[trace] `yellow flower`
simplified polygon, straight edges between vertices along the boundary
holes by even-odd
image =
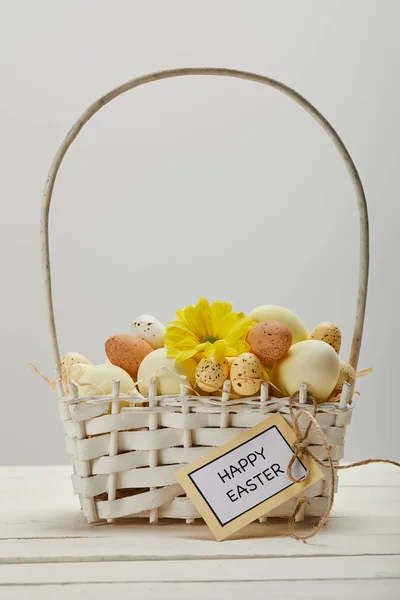
[[[193,357],[200,359],[204,356],[213,357],[220,361],[225,357],[234,356],[249,351],[250,347],[245,340],[248,332],[255,323],[251,318],[246,318],[243,313],[232,312],[232,305],[227,302],[217,301],[211,304],[204,298],[200,298],[196,306],[189,306],[182,310],[176,310],[176,320],[167,325],[165,337],[165,345],[168,349],[167,356],[181,362]]]

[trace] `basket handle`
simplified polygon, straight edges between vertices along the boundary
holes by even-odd
[[[224,68],[201,67],[181,68],[152,73],[133,79],[114,89],[100,98],[87,109],[73,126],[57,151],[50,169],[44,190],[41,213],[41,234],[42,262],[48,319],[57,378],[60,374],[60,355],[56,330],[52,294],[49,248],[49,212],[55,182],[60,165],[68,149],[83,127],[99,110],[113,99],[130,90],[147,83],[179,76],[196,75],[227,76],[251,81],[263,84],[276,89],[288,96],[308,112],[322,127],[332,140],[345,163],[355,189],[359,212],[360,240],[359,281],[355,323],[349,362],[356,370],[361,345],[367,294],[369,263],[369,230],[367,206],[363,187],[358,172],[350,155],[341,139],[332,126],[311,103],[294,90],[282,83],[268,77],[248,72]]]

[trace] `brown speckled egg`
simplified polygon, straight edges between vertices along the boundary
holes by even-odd
[[[145,340],[128,334],[121,334],[110,337],[105,343],[105,348],[106,354],[111,363],[123,369],[134,379],[136,379],[139,367],[143,360],[153,349]]]
[[[263,367],[261,362],[255,354],[249,352],[247,353],[242,353],[235,358],[231,366],[230,377],[233,391],[242,396],[251,396],[256,394],[259,392],[261,385],[261,380],[263,377]]]
[[[322,322],[315,326],[310,336],[310,339],[319,340],[324,342],[328,344],[339,354],[341,346],[341,332],[338,326],[331,322],[325,321],[327,322]]]
[[[292,343],[292,332],[288,326],[278,321],[272,320],[258,323],[250,330],[247,340],[250,345],[252,353],[259,357],[262,362],[267,366],[271,366],[276,361],[281,359],[288,351]]]
[[[214,357],[204,357],[197,366],[195,375],[196,385],[202,390],[208,392],[214,392],[222,388],[224,382],[227,378],[229,373],[229,364],[227,360],[221,362],[217,362]]]

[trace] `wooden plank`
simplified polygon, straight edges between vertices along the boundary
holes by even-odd
[[[88,526],[80,512],[78,499],[73,495],[70,478],[71,466],[55,467],[0,467],[0,493],[2,508],[0,519],[0,537],[8,538],[79,536],[91,537],[119,535],[123,528],[119,527],[117,532],[109,526],[100,528]],[[331,531],[331,522],[335,520],[335,531],[353,535],[384,533],[399,533],[400,511],[399,488],[367,487],[348,487],[341,485],[345,476],[350,484],[356,484],[360,473],[369,471],[373,475],[369,481],[373,483],[374,477],[383,476],[387,472],[391,480],[400,470],[388,465],[370,465],[362,469],[355,469],[349,480],[350,472],[346,471],[340,474],[339,492],[336,496],[332,516],[326,527]],[[28,496],[31,502],[26,502]],[[254,535],[263,535],[256,532]]]
[[[339,491],[335,499],[334,509],[332,515],[334,517],[365,517],[369,516],[392,517],[400,517],[400,486],[394,487],[345,487],[341,488],[339,478]],[[335,500],[340,498],[340,502]]]
[[[16,514],[6,522],[0,522],[0,539],[39,539],[44,538],[57,539],[65,537],[77,537],[81,538],[100,537],[105,540],[114,537],[118,538],[128,535],[134,537],[141,535],[148,536],[148,524],[142,535],[140,528],[146,526],[142,520],[130,519],[115,525],[88,525],[79,508],[79,502],[77,497],[73,497],[74,505],[69,504],[63,504],[56,499],[54,505],[43,511],[26,509],[23,514]],[[357,516],[342,518],[330,517],[323,531],[311,543],[317,542],[325,532],[341,534],[348,536],[376,535],[381,536],[400,533],[400,518],[364,516]],[[266,533],[263,528],[270,525],[273,531],[267,535],[287,535],[287,521],[280,519],[270,519],[267,524],[263,525],[257,523],[250,525],[249,535],[266,538]],[[176,534],[180,540],[188,526],[182,523],[177,523],[171,520],[163,520],[159,526],[165,530],[170,530],[173,536],[173,528],[178,526],[183,528]],[[204,532],[208,532],[207,525],[202,525]]]
[[[3,600],[69,600],[73,597],[88,600],[108,600],[113,597],[119,600],[131,600],[137,597],[143,600],[202,600],[206,598],[212,600],[219,599],[242,600],[246,597],[256,600],[264,600],[268,597],[277,600],[322,598],[326,600],[352,600],[360,598],[364,600],[392,600],[400,596],[400,579],[379,579],[377,580],[338,580],[259,582],[261,581],[243,582],[209,582],[159,583],[146,583],[80,584],[33,586],[29,585],[3,586],[1,590]]]
[[[338,473],[340,485],[342,487],[361,487],[365,486],[374,487],[400,487],[400,468],[389,464],[381,463],[373,463],[368,465],[344,470],[339,470]]]
[[[356,579],[398,579],[400,575],[400,556],[388,556],[315,557],[311,560],[307,557],[285,558],[265,558],[225,560],[204,560],[200,562],[191,560],[152,561],[120,562],[103,562],[100,569],[98,563],[53,563],[50,569],[48,564],[4,564],[0,570],[0,584],[66,584],[72,581],[76,583],[146,582],[237,581],[284,581],[313,580],[318,573],[318,579]]]
[[[305,545],[292,538],[275,536],[287,536],[288,526],[282,523],[276,527],[266,524],[262,527],[255,526],[246,528],[235,538],[223,543],[217,543],[206,526],[197,523],[188,527],[183,523],[178,525],[151,527],[145,525],[129,526],[126,531],[110,537],[103,537],[100,530],[97,537],[73,537],[57,539],[7,540],[0,540],[0,564],[60,562],[81,562],[162,560],[183,559],[188,560],[256,558],[323,556],[394,555],[400,552],[400,534],[380,536],[374,535],[350,535],[338,534],[334,531],[322,531],[317,537]],[[307,531],[307,526],[300,526],[299,531]]]

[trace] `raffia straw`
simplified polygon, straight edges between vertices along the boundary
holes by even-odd
[[[72,378],[68,379],[77,386],[82,387],[90,387],[90,391],[89,395],[95,396],[98,395],[106,395],[104,388],[96,384],[90,383],[85,383],[79,382]],[[28,366],[37,374],[49,384],[52,389],[55,389],[57,385],[57,380],[53,380],[49,378],[40,371],[36,366],[31,363],[28,363]],[[124,396],[129,396],[136,397],[144,402],[146,401],[146,398],[141,394],[137,388],[137,383],[134,382],[134,387],[132,391],[124,392]]]
[[[356,375],[356,378],[362,377],[373,373],[373,368],[371,367],[369,368],[367,368],[360,371],[357,371],[355,375]]]
[[[340,465],[334,466],[329,445],[325,434],[316,418],[317,402],[309,393],[308,397],[312,400],[313,406],[313,412],[311,413],[295,406],[294,403],[298,396],[298,392],[290,396],[289,401],[289,409],[296,437],[296,441],[293,446],[293,455],[288,465],[287,474],[290,480],[295,483],[306,480],[310,472],[310,460],[312,459],[320,466],[326,468],[327,465],[315,457],[310,450],[308,436],[312,425],[314,425],[317,431],[322,444],[328,457],[328,463],[330,474],[330,480],[331,486],[329,500],[326,510],[314,527],[309,533],[304,535],[298,534],[295,530],[296,523],[295,518],[301,508],[308,500],[303,497],[298,500],[295,510],[289,520],[289,525],[291,534],[294,538],[305,542],[316,535],[323,527],[331,512],[334,499],[335,470],[341,470],[353,468],[374,463],[387,463],[395,466],[400,467],[400,463],[389,459],[372,458],[352,463],[348,465]],[[306,475],[299,479],[295,478],[292,473],[292,468],[296,459],[301,459],[304,465],[306,471]],[[304,431],[300,428],[299,421],[300,416],[305,416],[309,421]]]
[[[130,391],[125,394],[132,397],[134,396],[143,401],[144,402],[148,401],[147,400],[146,397],[141,394],[137,387],[140,382],[141,384],[141,379],[140,381],[134,382],[134,388]]]
[[[49,384],[52,389],[55,389],[57,385],[57,380],[54,380],[49,378],[40,371],[36,366],[31,363],[28,363],[28,366],[45,381]]]

